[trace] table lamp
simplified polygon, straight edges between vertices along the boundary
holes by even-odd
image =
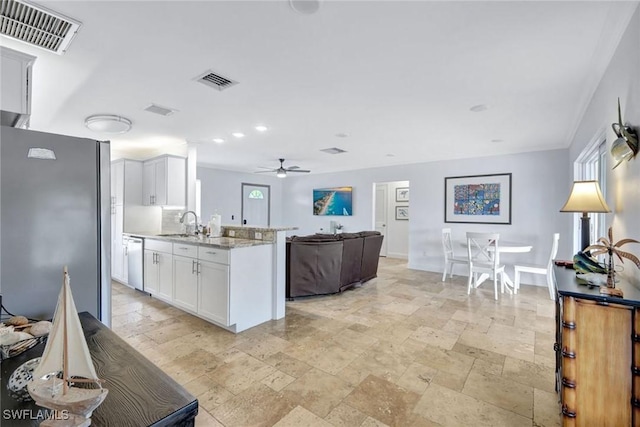
[[[606,213],[611,212],[603,196],[599,186],[598,181],[593,180],[591,181],[575,181],[568,199],[564,206],[561,208],[560,212],[580,212],[583,214],[581,218],[581,250],[584,250],[590,243],[590,219],[587,213]]]

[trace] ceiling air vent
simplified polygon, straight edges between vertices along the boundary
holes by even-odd
[[[65,16],[42,7],[22,0],[3,0],[0,4],[0,34],[11,38],[61,55],[65,52],[80,27],[81,23]]]
[[[330,154],[338,154],[345,153],[346,151],[339,148],[333,147],[332,148],[328,148],[320,150],[321,151]]]
[[[160,106],[155,104],[151,104],[143,110],[164,116],[169,116],[178,110],[176,110]]]
[[[201,83],[214,88],[220,91],[231,87],[239,83],[228,78],[222,76],[209,70],[204,73],[196,77],[195,80]]]

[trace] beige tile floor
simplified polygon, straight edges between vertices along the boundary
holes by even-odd
[[[285,319],[267,323],[235,335],[161,302],[118,284],[113,286],[113,330],[198,398],[200,409],[196,426],[280,426],[557,426],[561,420],[554,388],[554,306],[545,287],[523,286],[519,295],[501,295],[499,301],[494,301],[491,286],[481,287],[468,296],[464,276],[442,283],[440,274],[409,270],[402,260],[382,259],[378,277],[364,285],[338,295],[300,299],[287,303]]]

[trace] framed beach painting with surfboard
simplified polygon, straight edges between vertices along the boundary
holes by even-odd
[[[315,189],[313,191],[313,215],[330,216],[349,216],[353,215],[352,200],[352,187],[339,187],[335,188]]]

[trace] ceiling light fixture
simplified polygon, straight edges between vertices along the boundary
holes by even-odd
[[[89,129],[95,132],[113,134],[120,134],[128,132],[132,128],[132,123],[129,119],[115,115],[95,115],[85,118],[85,126]]]
[[[488,108],[489,107],[485,104],[477,104],[479,105],[475,105],[470,108],[470,111],[475,112],[482,112],[487,110]]]
[[[244,133],[240,132],[233,132],[232,135],[233,136],[237,138],[242,138],[246,135]]]
[[[320,6],[320,0],[289,0],[290,7],[295,11],[301,14],[307,15],[315,13],[319,10]]]
[[[258,125],[254,127],[256,128],[255,129],[260,132],[264,132],[268,130],[268,128],[266,126],[262,125]]]
[[[214,142],[219,144],[224,143],[224,139],[220,138],[214,138],[213,141]]]
[[[285,169],[281,167],[277,172],[276,175],[279,178],[284,178],[288,175],[287,174]]]
[[[614,164],[613,169],[620,165],[625,159],[630,160],[639,152],[638,136],[635,130],[629,126],[624,126],[621,115],[620,102],[618,97],[618,123],[613,123],[612,127],[618,138],[613,142],[610,150]]]
[[[346,138],[350,136],[350,134],[346,132],[341,132],[334,135],[337,137],[342,138]]]

